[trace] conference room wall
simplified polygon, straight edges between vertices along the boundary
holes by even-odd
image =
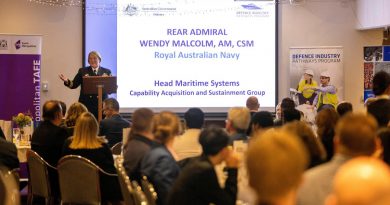
[[[366,45],[380,45],[382,40],[382,30],[359,31],[355,29],[358,21],[356,17],[355,1],[328,0],[320,1],[313,1],[307,0],[305,5],[293,6],[283,0],[279,7],[279,99],[288,95],[289,81],[289,47],[302,46],[344,46],[345,90],[345,100],[351,101],[355,107],[362,108],[363,80],[362,47]],[[41,80],[49,82],[49,92],[41,92],[41,103],[49,99],[61,99],[69,105],[77,100],[78,90],[67,89],[58,78],[58,74],[62,73],[72,79],[78,68],[82,66],[82,9],[78,7],[61,7],[49,6],[33,3],[26,0],[0,0],[0,33],[31,34],[43,34],[43,42]]]
[[[71,90],[65,87],[57,75],[61,73],[69,77],[73,78],[77,71],[82,65],[82,11],[81,7],[65,7],[51,6],[34,3],[27,0],[0,0],[0,33],[19,34],[38,34],[42,35],[42,50],[41,73],[41,81],[47,81],[49,84],[49,92],[41,92],[41,106],[46,100],[53,99],[59,99],[69,104],[78,100],[78,90]]]

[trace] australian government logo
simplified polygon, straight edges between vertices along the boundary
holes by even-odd
[[[269,11],[265,10],[262,6],[254,4],[255,3],[250,3],[248,4],[241,4],[240,7],[236,12],[236,16],[239,17],[269,17],[270,15]]]
[[[7,40],[1,39],[0,40],[0,50],[8,50],[8,44]]]
[[[27,41],[17,40],[14,45],[15,45],[15,47],[17,50],[23,48],[35,48],[38,46],[35,44]]]

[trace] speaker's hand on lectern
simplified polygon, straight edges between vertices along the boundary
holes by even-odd
[[[62,81],[67,82],[68,82],[68,78],[67,78],[62,74],[60,74],[59,77]]]

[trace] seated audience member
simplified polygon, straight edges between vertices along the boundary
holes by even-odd
[[[379,99],[390,99],[389,94],[390,96],[390,76],[387,72],[383,71],[379,71],[381,72],[376,73],[373,78],[373,92],[375,96],[374,98],[368,98],[365,103],[365,105],[369,105],[370,103],[375,101]]]
[[[378,99],[368,104],[367,108],[367,112],[374,116],[380,128],[381,127],[387,127],[389,123],[390,119],[390,100],[388,99]]]
[[[246,162],[249,179],[249,184],[254,190],[257,196],[258,205],[291,205],[295,204],[297,190],[302,181],[304,170],[306,169],[308,161],[308,157],[303,144],[297,137],[289,133],[278,130],[270,130],[263,133],[261,137],[256,137],[249,145]]]
[[[310,157],[310,163],[308,167],[309,168],[311,168],[325,162],[326,158],[326,152],[322,144],[319,140],[320,139],[316,138],[315,134],[310,126],[304,122],[300,121],[295,121],[288,123],[283,126],[283,129],[299,137],[300,138],[307,149],[308,153]]]
[[[251,137],[256,135],[274,126],[273,118],[271,113],[267,111],[261,111],[256,113],[252,116],[251,123],[251,131],[250,135]]]
[[[317,135],[323,144],[326,151],[327,157],[326,161],[328,161],[333,157],[334,153],[334,145],[333,140],[334,142],[335,128],[337,123],[339,119],[339,117],[337,113],[334,109],[330,108],[326,109],[324,109],[317,113],[316,120],[315,120],[317,127]]]
[[[360,158],[353,159],[341,166],[334,179],[333,186],[333,191],[326,200],[326,205],[386,205],[390,204],[390,171],[388,166],[378,159],[366,157],[358,157]]]
[[[300,121],[303,114],[301,112],[294,108],[295,109],[288,109],[283,111],[283,124],[294,121]]]
[[[116,173],[113,157],[110,149],[106,143],[105,139],[97,136],[98,132],[98,124],[93,114],[89,112],[86,112],[81,115],[77,121],[74,131],[74,135],[70,139],[66,141],[64,145],[62,154],[63,156],[70,155],[78,155],[86,158],[90,160],[105,171],[109,173]],[[100,187],[101,197],[103,202],[109,202],[113,204],[120,204],[122,197],[118,179],[119,178],[105,175],[101,175],[100,180]]]
[[[103,110],[104,114],[106,117],[100,123],[100,129],[99,136],[105,136],[108,141],[108,145],[111,147],[115,145],[116,143],[121,142],[122,142],[123,134],[123,128],[127,128],[131,125],[129,121],[125,120],[119,113],[119,104],[117,100],[113,98],[108,98],[104,100],[103,105]]]
[[[167,111],[163,111],[153,117],[153,126],[152,131],[154,135],[155,139],[161,143],[160,145],[153,148],[143,159],[141,163],[141,173],[147,176],[150,181],[154,186],[156,190],[157,194],[157,204],[160,205],[166,204],[167,195],[171,188],[178,175],[179,175],[180,169],[176,162],[176,155],[172,147],[173,142],[175,138],[180,132],[180,119],[173,113]]]
[[[360,156],[371,156],[376,151],[379,140],[376,136],[377,124],[374,118],[370,115],[358,114],[351,114],[353,113],[343,116],[338,123],[336,129],[336,133],[334,141],[336,152],[331,161],[313,168],[305,172],[303,183],[298,193],[297,204],[300,205],[324,204],[326,198],[330,193],[332,189],[332,181],[339,167],[352,158]]]
[[[201,156],[193,160],[184,168],[175,182],[172,188],[168,202],[169,205],[180,205],[184,204],[191,205],[207,205],[211,204],[232,205],[236,205],[237,187],[237,169],[239,165],[238,157],[234,155],[229,147],[229,136],[223,129],[215,127],[210,127],[202,131],[199,138],[199,143],[202,145],[203,151]],[[220,187],[214,166],[226,161],[227,170],[227,177],[224,188]]]
[[[260,104],[257,97],[255,96],[251,96],[247,99],[246,104],[246,106],[249,110],[252,117],[256,112],[258,112],[259,108],[260,108]]]
[[[346,101],[339,103],[336,110],[337,110],[337,112],[339,115],[341,117],[346,114],[350,112],[353,112],[353,107],[351,103],[349,102],[344,102]]]
[[[227,118],[226,123],[226,129],[229,134],[231,138],[231,143],[232,145],[234,141],[242,141],[246,142],[248,141],[247,130],[249,126],[250,120],[250,113],[247,107],[234,107],[229,109]]]
[[[6,141],[5,138],[0,137],[0,165],[8,168],[11,170],[17,168],[19,168],[19,161],[17,155],[17,149],[15,145],[11,142]],[[1,132],[1,127],[0,130]]]
[[[80,115],[85,112],[89,112],[88,111],[85,105],[81,104],[83,103],[75,102],[77,103],[73,103],[69,108],[67,115],[65,119],[65,125],[69,136],[73,136],[74,128],[76,124],[76,122]]]
[[[383,149],[381,153],[382,156],[380,156],[383,160],[384,162],[390,166],[390,128],[385,127],[387,128],[382,128],[378,130],[378,135],[381,141],[382,149]]]
[[[65,121],[65,117],[67,112],[67,108],[65,102],[61,101],[58,102],[60,103],[62,110],[62,114],[63,118],[60,125],[62,127],[66,127]]]
[[[287,97],[281,100],[283,101],[280,104],[280,117],[277,118],[274,123],[275,126],[280,126],[284,123],[283,120],[284,119],[283,115],[283,111],[288,110],[295,109],[295,102],[290,98]]]
[[[198,141],[199,141],[199,137],[202,127],[204,123],[204,114],[202,110],[198,108],[190,108],[184,115],[185,123],[187,128],[183,134],[175,139],[173,147],[178,157],[178,161],[186,158],[198,156],[201,154],[202,150],[201,146]]]
[[[145,108],[141,108],[134,111],[132,118],[132,124],[127,143],[124,146],[123,154],[124,160],[123,165],[130,179],[140,181],[141,177],[140,168],[142,159],[152,148],[155,145],[154,138],[152,131],[152,120],[154,114],[152,110]]]
[[[45,160],[52,166],[57,166],[58,161],[61,156],[61,151],[65,140],[69,137],[65,128],[59,126],[62,120],[62,109],[59,102],[54,100],[51,100],[44,103],[42,111],[44,113],[42,114],[44,121],[34,130],[31,141],[31,148],[41,156]]]

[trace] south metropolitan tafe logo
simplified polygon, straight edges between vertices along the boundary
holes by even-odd
[[[0,39],[0,50],[7,50],[8,48],[8,44],[7,40]]]
[[[21,47],[21,42],[19,39],[15,44],[15,48],[18,49],[22,48]]]

